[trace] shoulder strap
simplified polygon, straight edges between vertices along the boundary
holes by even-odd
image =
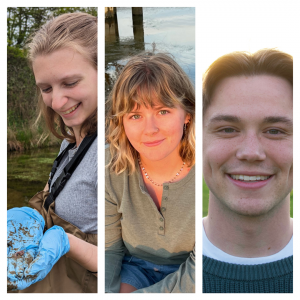
[[[73,148],[75,145],[75,143],[71,143],[58,155],[54,161],[50,174],[50,176],[48,182],[49,190],[50,188],[53,177],[57,170],[58,166],[60,163],[62,159],[66,152]]]
[[[97,131],[96,133],[90,136],[86,136],[81,143],[76,153],[69,163],[65,166],[60,175],[53,184],[51,188],[51,193],[50,193],[45,201],[44,206],[46,210],[47,211],[52,202],[55,201],[56,198],[64,187],[66,183],[69,179],[77,167],[78,166],[91,145],[97,136]],[[57,168],[58,164],[56,167]]]

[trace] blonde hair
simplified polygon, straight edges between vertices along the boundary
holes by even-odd
[[[143,53],[130,59],[122,71],[115,84],[109,96],[108,101],[110,108],[106,120],[107,129],[106,136],[107,141],[110,145],[111,159],[107,166],[113,171],[119,174],[128,169],[130,174],[135,171],[135,163],[138,157],[138,153],[130,143],[126,136],[123,124],[123,116],[128,113],[137,105],[151,106],[156,105],[155,100],[158,99],[165,106],[171,108],[177,106],[181,107],[190,117],[190,121],[187,125],[186,130],[182,138],[179,153],[182,159],[189,166],[194,165],[195,161],[195,93],[193,85],[187,75],[177,63],[169,55],[161,53],[156,54],[150,53]]]
[[[225,55],[219,58],[211,64],[205,73],[203,79],[203,116],[211,103],[213,94],[218,84],[224,79],[228,77],[243,76],[270,75],[280,77],[287,80],[293,87],[293,56],[275,49],[262,49],[252,54],[247,52],[233,52]]]
[[[31,36],[26,46],[28,52],[27,57],[31,68],[36,57],[40,55],[46,55],[60,49],[70,48],[76,51],[85,57],[93,66],[97,71],[97,18],[89,14],[79,12],[77,13],[71,13],[63,14],[55,18],[52,18]],[[45,105],[43,101],[41,91],[37,87],[39,112],[38,120],[42,116],[44,117],[47,127],[54,135],[60,139],[66,138],[69,142],[75,142],[75,136],[72,128],[65,125],[61,117],[51,108]],[[93,134],[97,129],[97,108],[84,122],[81,127],[80,134],[83,130],[86,134]]]

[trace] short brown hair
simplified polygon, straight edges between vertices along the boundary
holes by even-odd
[[[271,75],[285,79],[293,85],[293,56],[275,49],[262,49],[252,54],[248,52],[233,52],[225,55],[219,58],[211,64],[205,73],[203,79],[203,116],[211,103],[213,94],[218,84],[224,79],[229,77],[242,76]]]
[[[46,55],[63,48],[70,48],[76,51],[85,57],[93,66],[97,71],[97,18],[89,14],[80,12],[76,13],[67,13],[51,19],[47,22],[31,36],[26,46],[28,53],[27,57],[31,68],[36,57],[40,55]],[[40,111],[38,119],[41,115],[44,117],[47,127],[54,135],[60,139],[66,138],[69,142],[75,142],[75,136],[72,128],[65,125],[61,117],[51,108],[46,106],[43,101],[40,89],[37,89],[38,95],[38,102]],[[84,122],[81,127],[80,134],[83,130],[86,134],[93,134],[97,129],[97,108]]]
[[[142,53],[142,54],[132,57],[125,66],[117,80],[109,96],[108,101],[110,108],[107,118],[107,127],[106,140],[110,145],[111,160],[108,166],[118,174],[128,169],[131,174],[135,169],[135,163],[138,157],[138,153],[131,145],[126,136],[123,124],[123,116],[128,113],[137,105],[154,106],[154,99],[158,99],[165,107],[174,107],[178,105],[190,116],[190,120],[187,126],[186,131],[182,138],[179,153],[181,157],[189,166],[194,165],[195,161],[195,93],[193,85],[187,75],[170,55],[161,53]]]

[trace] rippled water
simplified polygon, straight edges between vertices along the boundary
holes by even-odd
[[[152,51],[154,47],[156,52],[166,52],[171,54],[188,75],[195,85],[195,8],[163,8],[143,8],[143,17],[138,17],[133,19],[131,8],[117,8],[117,15],[116,19],[106,19],[105,46],[105,80],[106,98],[116,79],[118,73],[126,63],[129,57],[143,51]]]
[[[49,177],[53,162],[59,151],[59,147],[54,148],[36,149],[35,150],[25,151],[22,153],[8,153],[7,168],[7,208],[28,206],[28,202],[32,196],[44,188]]]

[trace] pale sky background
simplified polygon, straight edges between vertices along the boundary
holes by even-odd
[[[232,0],[222,1],[211,0],[209,1],[203,1],[203,5],[197,5],[197,14],[198,26],[196,30],[197,40],[197,46],[201,49],[197,49],[197,60],[200,61],[200,67],[201,75],[215,59],[227,53],[234,51],[247,51],[254,52],[263,48],[275,48],[288,53],[294,56],[299,52],[299,42],[300,28],[299,15],[300,7],[296,5],[297,1],[293,0],[279,1],[274,1],[264,0],[260,1],[254,0],[250,1]]]

